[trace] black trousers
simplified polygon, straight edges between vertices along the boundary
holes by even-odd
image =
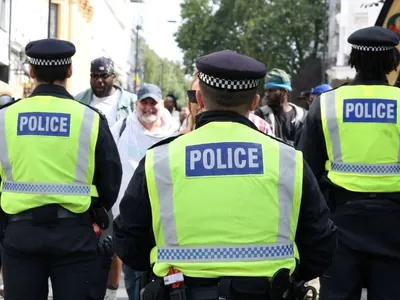
[[[17,221],[7,224],[1,244],[5,300],[48,300],[48,279],[51,278],[54,300],[90,300],[90,287],[97,270],[97,239],[90,222],[84,224],[76,219],[60,219],[58,224],[46,225],[33,225],[31,221]]]
[[[327,271],[320,279],[321,286],[319,300],[360,300],[363,285],[367,288],[368,300],[396,300],[400,299],[400,260],[383,256],[378,256],[353,250],[344,244],[340,242],[331,267]]]
[[[92,280],[90,291],[90,295],[89,300],[103,300],[106,294],[108,278],[112,261],[112,257],[102,255],[98,254],[96,258],[96,267],[97,271]]]

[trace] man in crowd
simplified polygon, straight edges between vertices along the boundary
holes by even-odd
[[[311,89],[310,94],[310,105],[319,95],[328,91],[332,89],[332,87],[328,84],[321,84]]]
[[[179,125],[164,106],[161,90],[158,86],[151,84],[144,84],[138,92],[138,100],[136,103],[136,110],[126,118],[119,121],[112,127],[112,133],[117,144],[123,168],[123,177],[119,194],[117,201],[112,210],[114,217],[119,216],[119,204],[132,177],[140,161],[146,153],[147,149],[157,142],[165,138],[170,136],[179,130]],[[125,283],[128,295],[130,300],[139,300],[139,295],[142,272],[136,271],[132,269],[127,265],[123,265]],[[119,264],[123,264],[118,258]],[[108,299],[117,299],[109,297]]]
[[[90,88],[81,93],[76,96],[77,100],[85,104],[96,108],[102,112],[106,117],[110,127],[120,119],[127,117],[133,110],[133,106],[136,99],[135,95],[124,90],[115,84],[116,79],[113,61],[109,58],[101,57],[91,61],[90,76]],[[118,288],[121,271],[121,265],[115,255],[113,260],[109,257],[105,257],[101,262],[101,270],[98,274],[99,278],[99,283],[95,283],[99,288],[99,295],[105,292],[106,281],[108,277],[107,290],[107,295],[108,299],[113,299]],[[112,227],[110,226],[101,236],[101,240],[112,234]],[[110,222],[112,222],[113,218],[110,210],[109,215]],[[104,292],[100,287],[104,285]]]
[[[291,144],[293,144],[297,135],[303,124],[306,114],[306,110],[288,101],[289,94],[292,90],[291,86],[290,77],[285,71],[276,68],[267,73],[266,80],[264,87],[266,104],[263,106],[255,110],[255,114],[265,119],[272,127],[273,132],[275,136]]]
[[[164,104],[165,108],[168,109],[168,110],[174,119],[178,122],[179,122],[180,118],[179,114],[179,110],[177,102],[177,98],[172,94],[168,94],[165,99]]]
[[[77,100],[85,104],[93,106],[103,112],[106,116],[110,127],[118,120],[127,116],[133,111],[134,104],[137,96],[123,89],[115,84],[116,77],[114,70],[114,62],[109,58],[101,57],[91,61],[90,76],[90,88],[82,92],[75,97]]]

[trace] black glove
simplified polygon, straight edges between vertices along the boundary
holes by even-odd
[[[114,252],[113,245],[112,237],[110,236],[108,236],[101,241],[99,239],[98,245],[98,249],[100,253],[104,256],[113,256]]]

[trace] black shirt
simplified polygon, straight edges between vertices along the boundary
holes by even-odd
[[[309,165],[316,178],[318,179],[322,190],[330,206],[332,212],[331,216],[334,222],[338,227],[341,241],[355,250],[368,252],[373,254],[390,256],[400,258],[400,235],[393,235],[393,228],[400,228],[400,194],[371,194],[350,192],[332,183],[327,177],[327,173],[325,170],[325,164],[328,158],[324,136],[322,128],[320,98],[318,97],[313,101],[303,127],[301,136],[298,141],[297,145],[297,149],[302,151],[305,159]],[[372,80],[363,78],[358,75],[350,85],[388,85],[386,78]],[[358,149],[358,151],[369,150],[367,149]],[[369,138],[366,134],[365,138]]]
[[[98,110],[91,108],[100,115],[98,135],[95,151],[95,167],[93,183],[97,188],[99,197],[95,202],[99,205],[109,210],[117,200],[122,176],[122,168],[117,148],[106,119]],[[30,97],[39,96],[52,96],[67,99],[71,99],[71,101],[75,101],[72,95],[70,95],[64,87],[58,85],[48,84],[41,84],[36,87]],[[26,102],[30,100],[22,100]],[[6,105],[12,105],[12,103]]]
[[[319,190],[317,182],[307,164],[304,162],[303,183],[303,193],[297,231],[295,240],[299,250],[301,262],[298,269],[298,276],[304,280],[308,280],[320,276],[331,263],[332,257],[336,247],[336,228],[328,217],[329,210]],[[116,253],[124,262],[135,270],[144,271],[149,270],[149,263],[150,251],[155,245],[154,236],[152,232],[152,217],[145,173],[145,156],[139,164],[120,204],[120,214],[114,222],[114,240]],[[221,122],[225,121],[236,122],[246,125],[250,128],[257,130],[253,123],[246,118],[234,113],[217,111],[211,111],[200,114],[196,119],[197,128],[201,127],[210,122]],[[158,143],[152,147],[171,142],[180,136],[169,138]]]

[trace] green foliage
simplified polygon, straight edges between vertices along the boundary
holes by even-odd
[[[255,58],[265,63],[268,68],[278,67],[294,73],[301,67],[307,57],[315,58],[321,56],[321,48],[323,44],[324,30],[328,18],[324,0],[185,0],[181,5],[181,14],[183,22],[176,35],[176,41],[184,53],[184,64],[188,73],[193,71],[195,59],[200,56],[211,52],[226,49],[230,49]]]
[[[143,57],[144,82],[158,85],[162,90],[164,98],[169,93],[173,93],[178,99],[180,105],[186,103],[186,91],[189,84],[186,80],[184,70],[181,64],[179,63],[160,58],[154,51],[150,49],[148,45],[142,41]]]

